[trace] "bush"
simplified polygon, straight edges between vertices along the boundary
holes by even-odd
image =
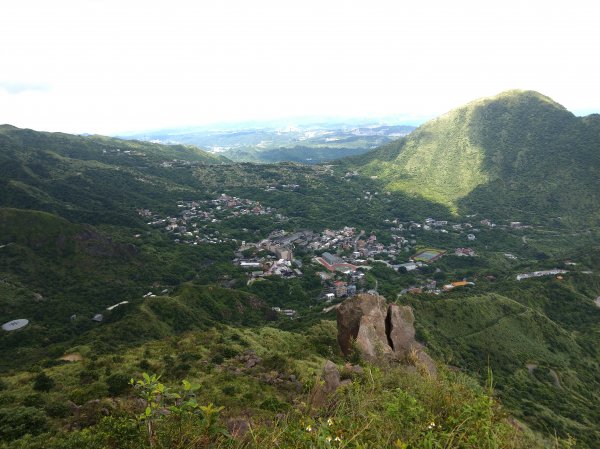
[[[39,407],[43,405],[45,401],[43,395],[39,393],[35,393],[26,396],[23,398],[22,403],[24,406]]]
[[[279,354],[274,354],[264,359],[263,365],[266,369],[279,372],[286,372],[289,367],[289,363],[287,359],[283,356]]]
[[[81,386],[82,385],[88,385],[98,380],[99,378],[98,373],[95,371],[89,369],[85,369],[79,373],[79,378]]]
[[[126,374],[116,373],[106,378],[106,383],[108,386],[108,392],[111,396],[115,396],[119,395],[123,393],[129,389],[129,381],[130,379]]]
[[[65,418],[71,415],[71,409],[66,403],[62,402],[52,402],[47,404],[44,408],[48,416],[55,418]]]
[[[54,387],[55,383],[54,380],[43,372],[36,376],[33,387],[34,391],[46,392],[50,391]]]
[[[75,403],[79,405],[86,403],[88,401],[105,397],[108,395],[108,389],[107,385],[103,382],[95,382],[84,388],[77,388],[72,390],[69,395],[69,399]]]
[[[48,424],[46,415],[41,411],[32,407],[17,406],[9,408],[0,408],[0,437],[4,440],[14,440],[26,434],[37,434],[43,432],[47,429]]]

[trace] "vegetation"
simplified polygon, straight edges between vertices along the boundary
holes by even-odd
[[[600,135],[597,117],[578,118],[541,95],[528,92],[511,92],[458,109],[420,128],[410,136],[364,156],[328,165],[230,163],[185,146],[164,146],[104,138],[41,133],[4,126],[0,130],[0,316],[29,319],[29,324],[19,331],[0,331],[0,445],[19,448],[120,447],[461,447],[596,447],[598,440],[600,309],[594,301],[600,294],[600,264],[595,143]],[[249,281],[250,272],[232,263],[242,241],[257,242],[279,228],[288,231],[338,229],[351,225],[387,244],[402,236],[408,243],[393,254],[375,253],[357,288],[374,289],[391,300],[414,307],[418,337],[442,367],[438,380],[424,377],[412,366],[362,364],[363,375],[340,369],[350,382],[320,406],[312,403],[325,358],[344,366],[337,344],[334,311],[324,312],[323,297],[332,282],[322,281],[308,248],[294,248],[303,275],[289,279],[270,276]],[[219,215],[195,229],[213,239],[194,245],[152,226],[138,210],[147,209],[163,217],[178,217],[180,201],[212,200],[223,193],[251,199],[275,210],[271,215]],[[411,271],[392,269],[416,253],[418,247],[448,251],[441,259]],[[473,283],[438,295],[417,293],[423,285],[464,280]],[[470,224],[468,228],[438,230],[414,226],[428,217]],[[515,274],[559,267],[568,274],[517,281]],[[453,256],[454,249],[469,245],[477,255],[468,257]],[[273,256],[256,247],[236,257]],[[276,312],[273,308],[294,308],[294,320]],[[518,220],[530,226],[511,228],[507,223]],[[339,255],[352,254],[352,241]],[[236,422],[249,430],[237,435]],[[492,218],[499,226],[486,225],[484,218]]]
[[[134,387],[124,392],[118,400],[100,402],[101,407],[93,408],[93,402],[81,405],[77,417],[51,418],[34,408],[26,410],[30,419],[37,411],[45,424],[23,437],[16,417],[5,422],[4,447],[25,448],[117,447],[122,448],[213,447],[230,448],[275,446],[302,448],[323,447],[385,447],[528,448],[543,447],[544,441],[530,431],[511,423],[493,395],[493,378],[489,377],[487,387],[483,388],[464,375],[443,371],[435,379],[424,376],[413,368],[396,365],[365,365],[361,375],[342,370],[342,374],[350,382],[318,405],[313,400],[320,385],[317,375],[323,359],[313,359],[310,341],[302,335],[270,330],[245,331],[223,328],[217,333],[213,330],[187,336],[177,341],[158,341],[122,355],[118,365],[139,372],[133,365],[140,356],[150,357],[148,363],[156,367],[165,366],[164,376],[150,375],[144,372],[128,383]],[[176,344],[180,355],[185,354],[190,367],[186,375],[190,380],[177,381],[169,367],[172,361],[160,361],[160,355],[169,351],[172,344]],[[72,364],[51,368],[53,375],[61,378],[61,391],[54,395],[68,394],[78,368]],[[256,366],[236,375],[242,362],[240,349],[250,344],[263,358]],[[114,356],[106,356],[84,364],[94,364],[100,372],[115,366]],[[218,348],[230,350],[227,361],[203,363]],[[51,430],[66,422],[76,430],[68,433],[56,433]],[[569,440],[555,439],[554,448],[571,447]],[[280,380],[297,377],[300,381],[269,382],[277,375]],[[21,387],[12,392],[19,397],[26,389]],[[273,410],[278,412],[275,423],[271,421]],[[274,365],[274,356],[281,360]]]
[[[480,212],[495,218],[511,216],[516,220],[546,221],[557,218],[567,223],[598,224],[599,194],[595,173],[600,162],[596,144],[599,132],[598,121],[593,118],[578,118],[547,97],[532,91],[509,91],[492,98],[477,100],[428,122],[406,137],[349,161],[348,166],[357,168],[366,175],[376,175],[386,189],[414,194],[449,207],[455,212],[466,213]]]

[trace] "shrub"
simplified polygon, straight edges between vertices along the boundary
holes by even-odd
[[[48,416],[55,418],[64,418],[71,415],[71,409],[66,403],[62,402],[51,402],[44,407],[44,409]]]
[[[54,380],[50,377],[44,372],[42,372],[35,377],[33,388],[35,391],[48,392],[53,388],[55,384]]]
[[[129,382],[130,378],[124,374],[119,373],[115,373],[106,378],[106,383],[108,386],[108,392],[111,396],[115,396],[119,395],[123,393],[129,389]]]
[[[43,432],[47,429],[48,424],[46,415],[42,411],[32,407],[17,406],[9,408],[0,408],[0,438],[7,440],[13,440],[27,434],[37,434]]]

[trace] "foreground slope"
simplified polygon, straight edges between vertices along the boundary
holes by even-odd
[[[460,212],[484,212],[490,215],[534,220],[556,218],[578,222],[598,222],[600,206],[600,184],[596,174],[600,164],[600,121],[597,116],[577,117],[549,98],[532,91],[507,91],[495,97],[480,99],[451,111],[423,125],[408,136],[350,161],[350,165],[359,169],[362,174],[376,176],[390,189],[414,194],[447,205]]]

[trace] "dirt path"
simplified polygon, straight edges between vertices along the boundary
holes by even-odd
[[[552,378],[554,382],[555,386],[561,389],[563,388],[561,384],[557,373],[553,369],[549,369],[549,373]]]
[[[75,353],[70,353],[72,354],[67,354],[59,358],[59,360],[62,360],[70,362],[83,361],[83,357],[81,354]]]

